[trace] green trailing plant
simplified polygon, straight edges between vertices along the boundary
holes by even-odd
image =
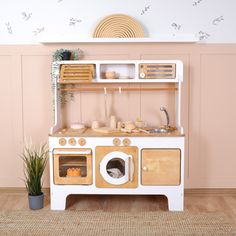
[[[71,92],[63,91],[63,92],[60,90],[66,87],[66,85],[62,84],[59,83],[60,71],[60,63],[57,61],[55,61],[52,65],[51,82],[51,86],[52,92],[55,92],[55,90],[59,91],[57,92],[56,101],[54,96],[53,103],[53,112],[55,109],[55,103],[58,102],[63,106],[74,99],[74,94]]]
[[[46,144],[40,146],[38,149],[31,144],[24,147],[23,153],[21,156],[23,160],[24,164],[24,170],[25,180],[24,180],[27,191],[29,195],[33,196],[37,196],[42,194],[42,184],[43,186],[41,179],[47,163],[48,153],[48,149]]]
[[[51,79],[52,77],[51,87],[53,92],[55,92],[55,88],[58,91],[56,99],[56,101],[54,97],[53,106],[53,111],[55,108],[55,102],[59,101],[62,104],[60,105],[64,105],[71,101],[73,101],[74,97],[74,93],[65,91],[61,91],[59,90],[66,87],[66,85],[61,84],[57,83],[59,82],[60,72],[60,61],[63,60],[63,52],[68,52],[69,50],[72,54],[72,58],[75,60],[77,60],[82,57],[83,57],[83,51],[80,49],[79,48],[70,50],[62,48],[61,49],[57,49],[53,54],[53,61]],[[72,85],[71,85],[72,87],[74,86]]]

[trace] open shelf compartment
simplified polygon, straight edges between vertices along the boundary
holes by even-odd
[[[107,80],[112,80],[115,82],[119,81],[120,80],[128,81],[136,79],[135,78],[135,63],[103,63],[105,64],[100,64],[100,80],[104,82]]]

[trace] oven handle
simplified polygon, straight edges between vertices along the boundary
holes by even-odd
[[[91,150],[76,151],[72,151],[60,150],[55,150],[54,149],[53,154],[76,154],[83,155],[87,155],[91,154]]]
[[[132,182],[133,181],[134,171],[134,166],[133,157],[131,156],[129,156],[129,181]]]

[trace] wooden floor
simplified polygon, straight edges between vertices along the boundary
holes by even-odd
[[[152,211],[168,211],[167,204],[167,198],[163,196],[100,196],[96,195],[92,196],[84,195],[72,195],[67,198],[67,209],[74,210],[82,210],[91,211],[95,210],[110,211],[123,211],[127,212]],[[196,213],[201,212],[223,212],[227,215],[233,220],[236,226],[236,195],[234,194],[219,195],[203,194],[185,194],[185,211]],[[25,193],[0,193],[0,210],[13,210],[28,209],[27,196]],[[45,208],[50,210],[50,203],[48,194],[46,194],[45,201]]]

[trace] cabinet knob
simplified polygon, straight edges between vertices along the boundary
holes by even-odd
[[[80,138],[78,142],[80,146],[84,146],[86,144],[86,140],[84,138]]]
[[[114,146],[119,146],[121,143],[120,139],[116,138],[114,138],[113,141]]]
[[[129,146],[131,144],[131,140],[127,138],[126,137],[123,141],[123,145],[125,146]]]
[[[145,166],[141,169],[143,169],[143,171],[148,171],[148,167]]]
[[[74,138],[70,138],[69,140],[69,144],[73,146],[77,145],[76,144],[76,140]]]
[[[59,140],[59,144],[62,146],[66,145],[66,139],[64,138],[60,138]]]

